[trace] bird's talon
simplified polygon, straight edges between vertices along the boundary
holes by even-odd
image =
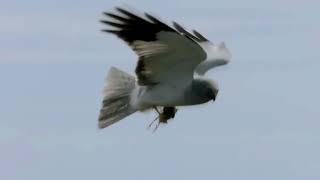
[[[160,122],[159,121],[153,131],[154,134],[160,125]]]
[[[159,116],[157,117],[149,124],[147,129],[150,129],[151,127],[154,123],[155,122],[159,119]]]

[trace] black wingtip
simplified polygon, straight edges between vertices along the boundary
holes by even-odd
[[[181,25],[174,21],[173,20],[173,25],[179,32],[189,35],[189,34],[192,35],[186,30],[185,29],[185,28],[181,26]]]
[[[102,14],[108,17],[111,17],[115,14],[108,12],[103,12]]]
[[[158,19],[148,13],[144,13],[145,16],[150,20],[155,23],[161,23]]]
[[[201,34],[195,30],[193,30],[193,32],[195,35],[196,36],[202,41],[210,41],[206,38]]]
[[[114,27],[118,28],[122,28],[123,29],[127,27],[127,25],[126,24],[116,23],[111,21],[105,20],[100,20],[101,23]]]
[[[100,21],[102,23],[107,25],[111,27],[110,30],[106,28],[108,30],[103,30],[101,31],[111,33],[116,35],[125,41],[130,44],[134,41],[138,40],[145,41],[153,41],[157,40],[157,34],[162,31],[176,32],[174,29],[149,14],[146,13],[146,15],[132,12],[124,8],[119,7],[115,7],[115,10],[112,12],[102,12],[107,18]]]
[[[134,14],[122,8],[118,7],[114,8],[120,13],[134,19],[141,19],[141,18]]]
[[[179,31],[180,33],[184,33],[185,35],[186,30],[179,24],[177,22],[173,21],[173,25],[175,29]]]
[[[108,24],[106,22],[108,21],[105,20],[100,20],[99,22],[104,24]]]
[[[119,33],[119,31],[115,30],[105,29],[103,29],[100,31],[113,34],[118,35]]]
[[[173,21],[173,26],[177,29],[183,28],[177,23],[178,22]]]
[[[200,41],[200,39],[189,32],[184,28],[176,22],[173,22],[173,25],[177,30],[178,31],[183,34],[190,39],[197,41]]]
[[[129,21],[131,20],[126,17],[123,17],[112,13],[106,12],[102,13],[106,16],[115,20],[117,20],[121,22],[127,23],[131,22]]]

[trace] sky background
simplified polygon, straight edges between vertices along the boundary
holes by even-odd
[[[237,180],[296,180],[301,179],[316,180],[320,179],[320,96],[320,22],[319,1],[277,0],[262,1],[250,0],[237,1],[225,0],[206,0],[200,1],[178,0],[173,2],[168,0],[159,1],[141,0],[130,1],[46,0],[1,0],[0,19],[0,180],[58,180],[67,179],[86,180],[90,179],[149,180],[178,179],[191,180],[200,179]],[[133,74],[137,57],[123,42],[110,35],[99,32],[104,27],[98,21],[103,18],[101,12],[123,4],[128,4],[139,10],[153,13],[167,22],[174,20],[190,28],[195,28],[214,42],[225,41],[233,56],[232,62],[228,66],[210,71],[207,76],[219,82],[220,91],[216,102],[196,107],[180,108],[175,119],[168,124],[160,127],[156,133],[145,129],[154,117],[153,113],[142,114],[137,113],[114,125],[102,130],[97,130],[97,119],[101,103],[101,93],[108,70],[112,65]]]

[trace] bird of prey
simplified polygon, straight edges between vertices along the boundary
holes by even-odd
[[[217,44],[213,44],[196,30],[190,32],[174,21],[172,26],[147,13],[139,14],[122,7],[116,7],[114,12],[103,12],[107,19],[100,21],[109,26],[104,31],[115,35],[127,43],[138,56],[138,61],[135,69],[136,77],[133,76],[114,67],[110,68],[106,81],[106,85],[103,92],[103,102],[99,117],[99,128],[104,128],[113,124],[138,111],[144,111],[149,109],[153,109],[157,111],[159,116],[155,120],[159,119],[159,123],[167,123],[167,120],[174,117],[177,111],[176,107],[202,104],[212,100],[215,101],[219,90],[217,84],[212,80],[202,77],[210,69],[222,65],[227,64],[232,57],[224,43]]]

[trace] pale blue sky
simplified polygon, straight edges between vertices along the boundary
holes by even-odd
[[[242,180],[281,180],[320,179],[320,105],[319,101],[320,83],[320,24],[319,1],[280,0],[260,1],[251,0],[237,1],[226,0],[222,1],[211,0],[195,1],[152,1],[146,0],[126,1],[56,1],[42,0],[16,1],[2,0],[0,10],[0,87],[0,180],[54,180],[71,179],[84,180],[93,179],[150,180],[177,179],[192,180],[197,179]],[[167,125],[163,126],[154,134],[145,128],[153,120],[154,114],[135,114],[121,122],[101,131],[97,129],[97,121],[101,100],[101,91],[109,66],[115,66],[133,74],[136,60],[134,53],[122,42],[113,36],[101,33],[102,25],[98,22],[102,17],[101,12],[126,3],[141,11],[148,11],[168,22],[175,20],[190,28],[195,28],[213,41],[225,41],[233,55],[232,63],[226,67],[211,71],[207,75],[219,83],[220,91],[216,102],[196,107],[180,108],[175,119]]]

